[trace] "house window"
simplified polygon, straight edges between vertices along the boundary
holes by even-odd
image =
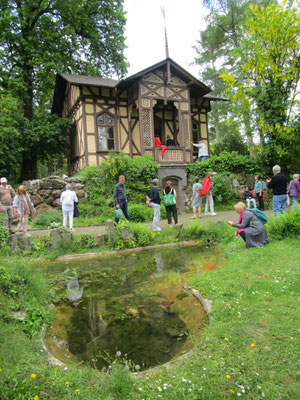
[[[101,151],[114,150],[114,119],[108,114],[105,113],[98,116],[97,120],[98,132],[98,138],[99,150]]]
[[[197,121],[194,119],[192,119],[192,131],[193,141],[194,143],[198,143],[199,139],[199,126],[198,121]]]

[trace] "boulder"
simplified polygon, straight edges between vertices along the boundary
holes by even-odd
[[[95,246],[99,247],[104,245],[108,240],[108,236],[107,234],[104,234],[100,235],[95,235],[93,239],[94,239]]]
[[[42,213],[54,211],[54,208],[49,205],[45,204],[39,204],[36,208],[37,215]]]
[[[134,238],[134,236],[132,232],[130,232],[130,227],[126,225],[122,225],[120,229],[122,238],[125,242],[129,242],[133,240]]]
[[[16,233],[10,236],[10,241],[12,253],[14,253],[19,250],[26,251],[31,251],[31,246],[30,239],[31,235],[22,233]]]
[[[42,200],[41,196],[37,194],[33,194],[32,196],[31,194],[31,201],[34,205],[35,207],[40,204],[41,204],[43,200]]]
[[[61,206],[60,200],[61,199],[57,198],[50,204],[54,207],[56,207],[56,208]]]
[[[46,203],[49,205],[52,205],[55,199],[51,196],[46,199]]]
[[[116,234],[115,233],[115,224],[113,220],[109,219],[107,221],[107,230],[108,238],[112,235]]]
[[[63,245],[65,247],[71,247],[71,246],[73,242],[73,237],[71,233],[67,230],[63,228],[57,228],[50,231],[49,248],[52,250],[56,250]]]
[[[23,181],[22,183],[26,188],[28,192],[34,193],[40,189],[40,180],[38,179],[34,179],[36,180]]]
[[[43,189],[61,189],[65,188],[66,184],[66,182],[62,180],[55,176],[49,176],[51,177],[43,178],[40,182],[40,188]]]
[[[83,190],[75,190],[76,196],[77,194],[78,199],[86,197],[85,196],[85,191]]]
[[[58,189],[56,189],[52,191],[51,196],[55,198],[60,198],[62,191]]]
[[[50,196],[52,192],[51,190],[44,189],[39,191],[39,195],[43,197],[48,197]]]

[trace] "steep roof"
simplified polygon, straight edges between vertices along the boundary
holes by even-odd
[[[150,72],[159,69],[166,69],[170,67],[171,75],[175,75],[181,78],[190,88],[192,94],[198,96],[210,98],[206,95],[212,90],[196,78],[170,58],[166,58],[166,59],[147,68],[133,75],[119,81],[118,80],[80,75],[66,74],[62,73],[56,75],[56,79],[52,109],[52,113],[56,113],[60,115],[62,111],[66,87],[67,83],[80,86],[83,85],[121,89],[125,89],[136,80]],[[212,95],[211,100],[217,100]]]

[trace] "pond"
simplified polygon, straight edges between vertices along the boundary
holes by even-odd
[[[217,255],[215,251],[213,256],[204,249],[197,246],[177,247],[152,250],[61,262],[57,261],[47,264],[46,269],[50,279],[60,279],[60,302],[56,305],[53,325],[48,328],[45,340],[49,352],[64,363],[86,363],[98,369],[108,365],[116,357],[126,357],[136,370],[142,370],[162,364],[189,351],[194,347],[196,339],[207,324],[207,317],[200,303],[194,297],[183,291],[183,283],[197,272],[201,272],[206,265],[211,269],[216,263]]]

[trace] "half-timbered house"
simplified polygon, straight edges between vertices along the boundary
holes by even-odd
[[[102,159],[106,159],[111,151],[119,152],[123,151],[131,157],[136,157],[146,154],[152,155],[155,160],[161,165],[160,172],[161,181],[168,179],[173,181],[178,190],[179,196],[180,210],[184,206],[183,202],[184,190],[187,184],[184,167],[197,159],[197,149],[192,146],[191,142],[197,142],[201,139],[209,146],[207,115],[210,110],[210,101],[217,99],[208,93],[212,90],[176,63],[170,57],[138,73],[120,81],[95,77],[63,74],[57,74],[52,112],[64,117],[70,117],[74,122],[74,129],[70,137],[69,172],[71,172],[89,165],[100,164]],[[161,148],[154,145],[154,140],[157,136],[162,144],[166,144],[167,136],[173,139],[173,146],[167,147],[163,157]]]

